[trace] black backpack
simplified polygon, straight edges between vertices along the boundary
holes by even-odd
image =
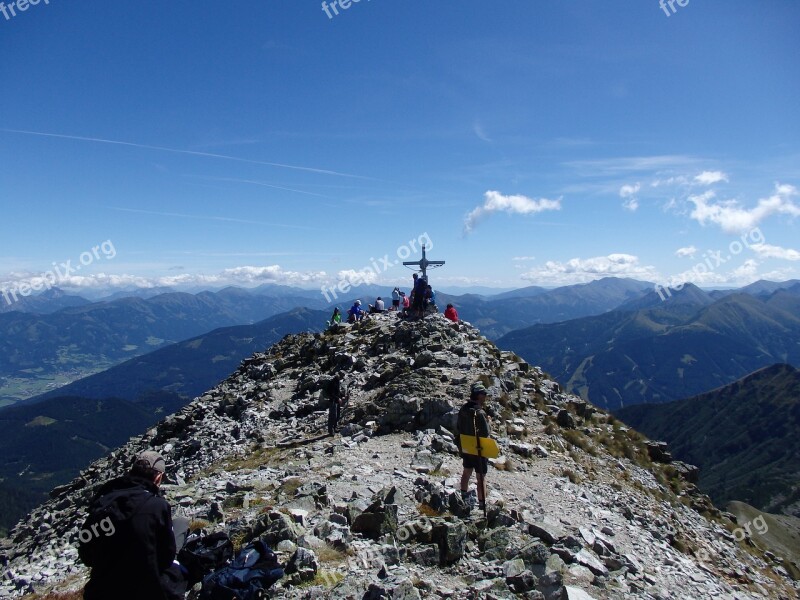
[[[267,597],[267,590],[285,574],[275,554],[266,544],[263,540],[258,540],[243,548],[233,561],[228,565],[204,578],[199,600],[255,600]]]
[[[188,585],[191,587],[213,572],[223,567],[233,558],[234,552],[233,544],[226,533],[220,532],[207,535],[193,535],[188,538],[184,545],[178,553],[177,558],[180,563],[188,572]]]

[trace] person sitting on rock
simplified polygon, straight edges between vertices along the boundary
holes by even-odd
[[[489,423],[483,407],[487,397],[487,391],[483,383],[477,382],[471,385],[469,401],[463,405],[458,414],[457,427],[459,435],[457,439],[459,448],[461,450],[460,435],[484,437],[490,437]],[[463,470],[460,485],[462,498],[468,506],[472,506],[469,496],[469,485],[473,470],[477,470],[477,497],[480,509],[485,511],[487,494],[486,477],[488,469],[488,462],[487,458],[461,452]]]
[[[370,305],[370,313],[381,313],[385,312],[385,304],[381,297],[377,297],[375,305]]]
[[[88,517],[78,535],[80,559],[92,570],[83,595],[84,600],[143,600],[172,600],[185,597],[186,579],[182,569],[176,562],[176,540],[170,506],[158,493],[165,471],[165,462],[162,456],[152,450],[139,453],[128,475],[106,482],[91,502]],[[189,524],[186,518],[175,519],[175,530],[184,535]]]
[[[453,304],[448,303],[445,311],[444,316],[448,319],[454,322],[458,322],[459,318],[458,314]]]
[[[361,300],[356,300],[353,305],[348,312],[348,322],[353,323],[357,322],[363,319],[365,315],[365,311],[361,307]]]
[[[334,308],[334,311],[328,323],[328,327],[334,327],[341,322],[342,318],[341,312],[338,306]]]

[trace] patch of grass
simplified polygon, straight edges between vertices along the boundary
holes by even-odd
[[[420,514],[424,516],[431,517],[437,517],[441,514],[435,510],[431,507],[425,504],[420,503],[417,507]]]
[[[196,519],[191,521],[189,525],[189,531],[192,532],[196,531],[210,527],[210,523],[208,521],[201,519]]]
[[[326,543],[325,545],[319,548],[315,548],[315,552],[320,563],[327,564],[333,564],[337,565],[342,564],[347,561],[347,554]]]
[[[442,466],[442,467],[428,473],[428,477],[440,477],[444,478],[448,477],[452,474],[450,470],[446,467]]]
[[[82,600],[83,596],[83,589],[77,591],[61,593],[53,592],[45,595],[33,594],[26,595],[22,597],[22,600]]]
[[[302,486],[303,482],[302,478],[298,477],[291,477],[283,482],[280,486],[277,491],[278,494],[285,494],[289,496],[294,496],[295,492]]]
[[[562,435],[567,442],[573,446],[581,449],[593,456],[597,456],[597,451],[589,438],[584,434],[577,430],[569,429],[562,431]]]
[[[571,469],[566,469],[566,468],[562,470],[562,476],[566,477],[574,484],[578,484],[582,483],[582,479],[576,472]]]
[[[245,531],[240,532],[236,533],[230,537],[232,543],[234,548],[234,552],[237,553],[245,546],[249,540],[247,540]]]
[[[294,587],[301,588],[320,586],[330,589],[334,587],[345,578],[344,574],[336,571],[331,571],[320,569],[312,580],[302,583]]]

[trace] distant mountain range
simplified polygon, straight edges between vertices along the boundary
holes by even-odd
[[[455,297],[444,294],[437,294],[437,303],[442,310],[449,301],[457,307],[460,317],[478,327],[488,339],[496,339],[511,331],[540,323],[552,323],[605,313],[626,302],[640,297],[653,289],[654,284],[630,279],[604,278],[590,283],[566,286],[548,290],[535,286],[520,289],[491,297],[468,295]]]
[[[319,311],[296,307],[288,312],[277,315],[255,324],[221,328],[202,335],[164,347],[144,355],[126,361],[107,370],[30,399],[24,403],[34,403],[62,396],[75,396],[98,399],[113,396],[138,403],[156,393],[162,398],[173,397],[178,407],[211,387],[234,370],[244,358],[268,347],[290,333],[322,330],[329,315],[327,311]]]
[[[56,391],[0,411],[0,529],[10,526],[30,508],[43,501],[48,490],[76,476],[79,470],[98,457],[145,430],[165,416],[174,412],[236,370],[241,361],[255,352],[264,350],[290,333],[322,330],[328,312],[299,308],[255,324],[223,328],[127,361],[106,371],[76,382]]]
[[[622,421],[653,439],[667,441],[675,458],[700,466],[699,487],[721,507],[731,500],[743,501],[763,511],[800,516],[800,383],[800,370],[785,364],[777,364],[758,371],[729,385],[692,398],[664,404],[643,404],[619,409],[615,414]]]
[[[239,288],[227,288],[216,292],[202,292],[195,295],[173,292],[149,298],[123,298],[107,302],[89,303],[58,293],[29,298],[28,309],[36,307],[40,313],[18,311],[0,314],[0,405],[22,400],[108,368],[128,359],[145,354],[160,347],[206,333],[216,328],[257,322],[298,306],[321,308],[327,304],[319,293],[298,296],[283,290],[278,295],[265,295],[266,289],[246,290]],[[65,302],[75,305],[53,310]]]
[[[666,402],[692,396],[729,383],[757,369],[778,362],[800,365],[800,291],[795,287],[756,297],[745,293],[728,294],[717,300],[695,286],[689,284],[663,302],[654,291],[609,313],[554,324],[538,325],[513,332],[498,339],[498,346],[518,353],[531,363],[540,366],[568,389],[604,408],[615,409],[633,404]]]

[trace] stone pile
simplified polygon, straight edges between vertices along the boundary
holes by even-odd
[[[467,323],[454,324],[437,315],[417,322],[398,321],[391,313],[321,334],[294,335],[244,361],[236,373],[157,426],[90,466],[75,481],[53,490],[51,499],[20,522],[0,550],[5,567],[0,596],[11,597],[34,591],[80,589],[87,577],[74,546],[86,505],[100,483],[125,471],[136,452],[153,448],[167,457],[169,476],[164,489],[169,502],[197,528],[227,531],[238,547],[261,536],[277,551],[288,573],[274,588],[274,598],[350,598],[354,599],[481,598],[579,599],[592,598],[791,598],[798,590],[776,559],[739,547],[726,526],[726,518],[693,486],[691,466],[669,463],[666,448],[651,446],[663,464],[654,462],[647,446],[602,411],[565,393],[538,368],[496,348]],[[476,379],[488,386],[493,433],[504,451],[489,470],[489,506],[486,517],[469,507],[459,492],[460,465],[454,431],[456,413]],[[350,395],[339,436],[326,437],[326,384],[339,372]]]

